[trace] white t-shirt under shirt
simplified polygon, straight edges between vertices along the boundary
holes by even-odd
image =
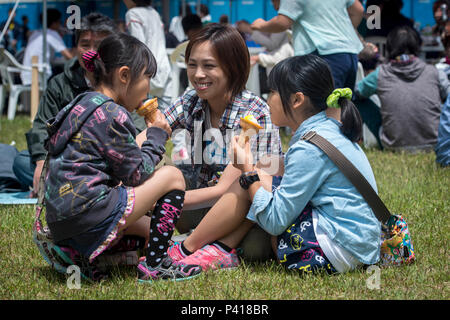
[[[33,56],[38,56],[38,60],[39,64],[43,64],[43,39],[42,30],[33,32],[33,33],[30,37],[28,44],[25,50],[23,65],[27,67],[31,67],[32,65],[31,60]],[[46,54],[48,64],[53,59],[56,52],[61,52],[67,48],[62,38],[59,33],[51,29],[47,29],[47,50]],[[21,79],[23,84],[27,85],[31,84],[31,71],[21,71]],[[51,76],[52,72],[50,66],[46,70],[47,78]]]
[[[331,263],[336,270],[340,273],[344,273],[352,270],[363,264],[354,257],[345,249],[340,246],[330,239],[324,230],[317,225],[318,218],[317,214],[313,208],[312,212],[313,222],[313,226],[316,237],[320,247],[325,255]]]

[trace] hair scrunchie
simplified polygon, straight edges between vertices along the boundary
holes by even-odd
[[[333,91],[328,97],[326,101],[327,106],[331,108],[340,108],[340,106],[338,102],[341,97],[343,98],[350,99],[352,98],[352,90],[349,88],[338,88]]]
[[[93,72],[95,71],[94,60],[100,58],[98,52],[96,51],[90,50],[88,51],[82,55],[82,59],[87,70],[91,72]]]

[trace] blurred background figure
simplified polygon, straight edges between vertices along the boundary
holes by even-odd
[[[379,130],[371,130],[374,135],[378,134],[383,147],[390,150],[411,152],[422,151],[431,151],[437,142],[438,128],[441,104],[447,97],[450,89],[447,77],[440,74],[433,65],[427,64],[418,57],[421,45],[421,41],[416,31],[408,26],[401,26],[390,32],[387,39],[388,62],[380,65],[366,77],[357,84],[355,96],[367,98],[374,94],[378,95],[382,106],[372,108],[381,114],[381,122]],[[367,119],[360,109],[363,120],[369,125],[371,119]]]
[[[55,59],[55,54],[59,53],[66,59],[70,59],[74,56],[66,46],[61,35],[61,18],[62,16],[60,11],[56,9],[47,9],[47,41],[46,60],[50,65]],[[41,65],[43,62],[43,39],[42,30],[38,30],[33,32],[29,38],[27,48],[26,46],[23,62],[23,66],[31,67],[32,63],[31,62],[32,56],[38,56],[38,60]],[[21,79],[23,84],[27,85],[31,84],[31,71],[21,71]],[[52,70],[50,66],[46,66],[46,70],[47,80],[52,76]],[[42,13],[39,20],[42,21]]]
[[[323,0],[319,1],[297,0],[282,0],[278,11],[278,15],[268,21],[261,19],[255,20],[251,26],[253,30],[273,33],[285,31],[292,27],[293,33],[293,45],[295,55],[315,54],[326,60],[331,70],[336,88],[354,88],[358,64],[358,55],[363,46],[357,35],[356,29],[363,18],[364,8],[359,1],[343,0]],[[340,121],[340,110],[328,108],[327,115]]]
[[[228,25],[229,23],[229,19],[228,15],[224,14],[222,14],[219,19],[219,23],[223,25]]]
[[[252,29],[249,23],[244,20],[242,20],[235,23],[239,31],[247,35],[251,40],[265,48],[267,51],[251,57],[251,61],[252,65],[258,63],[266,69],[267,76],[269,73],[273,66],[280,61],[294,55],[293,48],[290,42],[290,38],[286,31],[276,33],[262,32]],[[272,4],[275,10],[278,11],[280,6],[280,0],[271,0]]]
[[[378,47],[372,43],[368,42],[366,42],[365,41],[363,50],[358,54],[358,59],[359,61],[362,65],[364,72],[364,76],[366,76],[376,69],[376,68],[381,61]]]
[[[129,10],[128,10],[125,16],[127,28],[130,34],[145,44],[153,54],[157,62],[157,73],[150,81],[150,95],[158,98],[158,103],[160,110],[164,110],[171,104],[172,96],[172,82],[171,67],[166,50],[165,35],[160,15],[151,5],[152,0],[123,0]]]
[[[437,40],[443,36],[445,32],[445,26],[450,14],[450,8],[449,4],[450,4],[448,0],[438,0],[433,3],[433,16],[435,20],[436,24],[433,26],[432,30],[432,34],[433,38]]]
[[[29,24],[29,20],[28,16],[24,15],[25,16],[22,16],[21,35],[22,44],[22,48],[24,48],[27,46],[29,37],[31,33],[31,32],[28,25]]]
[[[443,37],[441,41],[443,45],[445,50],[444,53],[444,57],[442,57],[436,65],[437,69],[440,70],[446,74],[449,80],[450,80],[450,22],[449,20],[446,24],[446,30]]]
[[[185,16],[182,20],[182,24],[183,30],[189,41],[197,31],[198,32],[202,29],[203,25],[201,19],[198,15],[194,14],[190,14]]]
[[[366,37],[373,36],[379,36],[386,37],[393,30],[398,27],[406,25],[414,29],[414,21],[404,16],[401,12],[403,5],[403,0],[367,0],[367,7],[374,5],[378,5],[381,9],[381,16],[380,18],[381,28],[368,29],[366,33]]]
[[[150,81],[150,95],[158,98],[158,106],[161,111],[170,106],[172,98],[172,78],[170,62],[166,50],[166,38],[164,32],[164,27],[158,12],[151,6],[152,0],[124,0],[125,5],[127,6],[128,10],[125,16],[128,32],[137,39],[146,44],[155,57],[158,66],[156,74]]]
[[[199,15],[201,19],[202,24],[204,25],[212,22],[212,20],[211,16],[209,12],[209,8],[204,4],[200,4],[199,11]]]
[[[176,48],[177,45],[180,44],[180,43],[173,33],[169,31],[169,29],[167,25],[164,25],[165,38],[166,42],[166,48]]]
[[[21,32],[20,28],[20,24],[16,21],[15,22],[16,12],[14,12],[13,18],[12,18],[2,41],[0,44],[1,47],[3,47],[7,50],[13,55],[15,55],[17,50],[18,50],[18,44],[20,37]],[[8,18],[0,24],[0,33],[4,28],[7,22]],[[12,8],[11,7],[8,11],[8,17],[10,16],[12,12]]]
[[[190,6],[186,4],[184,8],[184,12],[183,13],[183,8],[181,3],[179,7],[179,12],[178,16],[174,16],[171,21],[169,27],[169,31],[175,35],[179,42],[183,42],[186,38],[182,25],[182,20],[183,16],[189,15],[193,13],[192,12]]]
[[[123,20],[119,20],[115,22],[116,25],[119,31],[122,32],[126,33],[127,31],[126,22]]]

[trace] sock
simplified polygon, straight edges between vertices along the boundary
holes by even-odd
[[[186,256],[188,256],[192,254],[192,252],[185,248],[187,247],[184,246],[184,242],[185,241],[181,242],[181,244],[180,248],[182,253]]]
[[[219,248],[220,248],[229,253],[233,250],[233,249],[229,247],[225,244],[219,241],[215,241],[210,245],[214,245]]]
[[[153,267],[157,266],[166,255],[170,240],[174,231],[177,222],[182,210],[185,192],[180,190],[173,190],[159,199],[155,206],[150,224],[150,234],[146,258],[147,265]]]

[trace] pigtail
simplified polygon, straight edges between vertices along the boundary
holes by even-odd
[[[97,59],[96,59],[93,61],[94,69],[93,73],[94,77],[94,85],[95,85],[99,84],[100,80],[100,79],[104,78],[107,72],[106,71],[105,63],[102,61],[100,57]]]
[[[362,120],[359,111],[351,100],[346,98],[339,98],[338,102],[341,108],[341,121],[342,125],[341,127],[341,131],[347,138],[353,142],[359,142],[362,138]]]
[[[94,75],[94,81],[95,81],[94,85],[98,84],[100,79],[106,72],[104,63],[101,59],[99,52],[91,50],[88,51],[82,55],[82,60],[86,69]]]
[[[338,88],[333,91],[328,97],[326,101],[327,106],[331,108],[341,108],[341,132],[349,139],[353,142],[358,142],[362,137],[362,120],[360,114],[358,110],[351,100],[352,96],[352,90],[349,88]]]

